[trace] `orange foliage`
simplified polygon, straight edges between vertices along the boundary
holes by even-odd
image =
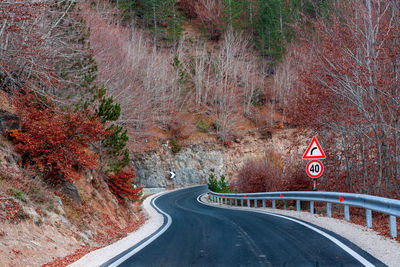
[[[22,141],[21,140],[21,133],[22,129],[13,129],[15,130],[11,130],[7,132],[8,137],[12,140],[16,142]]]
[[[119,203],[123,203],[125,198],[132,200],[139,200],[141,193],[142,187],[138,187],[134,188],[133,183],[133,179],[135,176],[135,170],[131,167],[121,171],[115,174],[108,176],[108,185],[111,191],[116,197]]]
[[[289,171],[283,172],[283,162],[279,154],[269,152],[268,158],[247,161],[238,173],[238,179],[233,182],[231,186],[235,191],[248,193],[257,192],[286,191],[294,191],[311,190],[311,179],[308,178],[302,168],[294,166]],[[287,171],[290,168],[286,168]]]
[[[16,147],[16,151],[22,155],[23,165],[38,166],[45,173],[45,177],[47,181],[53,184],[58,184],[67,181],[73,181],[80,178],[78,171],[81,167],[90,168],[95,167],[98,163],[98,156],[90,151],[90,144],[101,139],[105,132],[102,125],[97,118],[72,112],[66,113],[61,113],[58,109],[48,107],[38,102],[35,97],[29,95],[20,98],[16,103],[21,120],[22,130],[16,130],[10,134],[17,142]],[[91,114],[87,110],[84,114]]]

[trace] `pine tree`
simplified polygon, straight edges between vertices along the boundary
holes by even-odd
[[[113,101],[113,96],[109,97],[110,98],[103,97],[97,111],[97,115],[101,118],[101,122],[104,123],[107,121],[115,121],[119,118],[120,114],[121,108],[119,103],[113,104],[114,100]]]
[[[224,0],[225,10],[224,8],[225,20],[226,22],[229,30],[241,30],[244,26],[245,22],[244,17],[246,9],[245,4],[246,1],[242,0]]]
[[[331,6],[333,0],[304,0],[300,1],[296,0],[259,0],[258,10],[259,9],[258,17],[256,21],[256,32],[258,36],[258,46],[264,54],[269,56],[276,62],[280,60],[285,51],[285,47],[290,41],[294,34],[292,26],[295,23],[302,24],[300,13],[314,19],[318,17],[326,17]]]
[[[264,53],[270,56],[275,60],[279,60],[283,54],[285,45],[291,37],[291,31],[287,24],[291,22],[292,18],[290,12],[292,8],[291,2],[295,1],[277,0],[266,0],[260,2],[259,10],[260,10],[257,27],[257,33],[259,37],[259,41],[258,44],[263,52]]]
[[[129,164],[130,156],[129,158],[129,153],[128,149],[124,149],[129,138],[127,134],[127,130],[120,126],[116,125],[112,125],[106,129],[108,134],[103,141],[103,145],[106,149],[106,152],[110,159],[108,163],[107,162],[108,167],[108,171],[117,172]]]
[[[160,39],[172,40],[175,44],[179,38],[182,29],[181,25],[182,19],[176,8],[176,0],[141,0],[141,6],[143,14],[143,17],[146,22],[146,24],[152,28],[153,36],[154,49],[157,49],[157,46]]]

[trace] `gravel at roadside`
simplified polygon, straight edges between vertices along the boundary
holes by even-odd
[[[145,223],[136,231],[130,234],[126,237],[108,246],[94,251],[86,255],[79,260],[68,266],[72,267],[77,267],[98,266],[102,264],[123,252],[128,248],[133,246],[152,234],[160,227],[162,226],[164,220],[163,216],[156,211],[150,204],[152,199],[163,193],[164,192],[160,192],[160,193],[150,196],[145,199],[143,203],[143,207],[145,215],[147,219]]]
[[[257,208],[257,211],[262,211],[284,215],[290,216],[313,224],[336,233],[345,238],[389,266],[397,267],[400,266],[400,243],[392,239],[380,235],[376,232],[369,228],[338,219],[326,217],[320,215],[312,214],[308,212],[299,212],[291,210],[283,210],[268,208]],[[238,207],[234,207],[223,204],[216,204],[210,201],[205,194],[202,198],[203,201],[213,205],[243,210],[253,210],[256,208]]]

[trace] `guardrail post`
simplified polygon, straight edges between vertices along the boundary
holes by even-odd
[[[241,207],[243,207],[243,199],[241,199]]]
[[[368,228],[372,228],[372,211],[368,209],[366,209],[366,224]]]
[[[247,206],[250,207],[250,201],[251,200],[247,199]]]
[[[288,201],[284,200],[284,210],[287,210],[287,202]]]
[[[272,200],[272,208],[275,209],[276,207],[276,205],[275,200]]]
[[[331,203],[327,203],[327,215],[328,217],[332,217],[332,204]]]
[[[349,209],[349,205],[345,205],[344,208],[344,212],[345,220],[349,221],[350,219]]]
[[[301,201],[300,200],[296,200],[296,210],[299,211],[301,210]]]
[[[255,208],[259,207],[256,205],[258,204],[256,199],[255,201],[254,199]]]
[[[235,206],[237,206],[237,199],[235,199]]]
[[[263,208],[266,208],[266,200],[264,200],[266,199],[262,200],[263,206]]]
[[[389,219],[390,229],[390,236],[394,238],[398,237],[397,236],[397,231],[396,220],[396,216],[390,215]]]
[[[310,211],[313,215],[314,213],[314,201],[310,201]]]

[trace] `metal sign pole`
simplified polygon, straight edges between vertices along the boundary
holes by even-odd
[[[316,185],[317,179],[313,178],[315,179],[311,179],[313,180],[313,191],[317,191],[317,186]],[[314,211],[313,209],[313,214],[316,214],[316,205],[315,204],[317,203],[314,203],[313,207]]]

